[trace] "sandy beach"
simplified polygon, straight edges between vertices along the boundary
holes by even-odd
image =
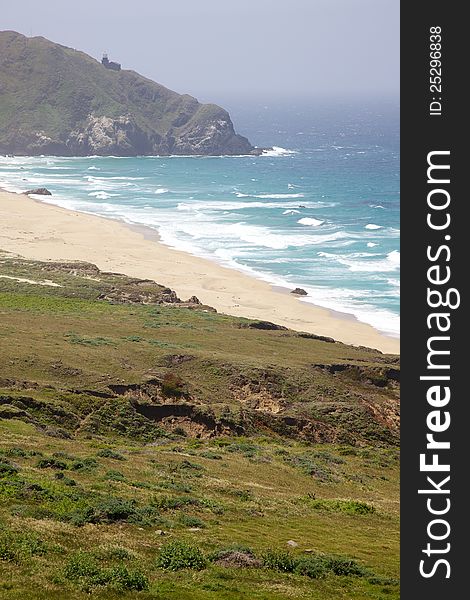
[[[285,291],[274,288],[269,284],[218,264],[168,247],[158,242],[158,234],[149,229],[133,228],[117,221],[68,210],[32,199],[24,195],[0,191],[0,249],[32,259],[45,260],[79,260],[94,263],[102,270],[124,273],[130,276],[152,279],[175,290],[184,301],[195,294],[202,302],[226,314],[270,321],[293,329],[332,337],[345,343],[375,348],[387,353],[399,354],[399,340],[382,334],[369,325],[360,322],[350,315],[341,315],[299,300]]]

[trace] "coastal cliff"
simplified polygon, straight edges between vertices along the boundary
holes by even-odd
[[[223,155],[261,154],[261,150],[253,147],[246,138],[236,133],[228,111],[214,104],[202,104],[189,95],[181,95],[130,70],[108,70],[98,61],[84,53],[52,42],[42,37],[29,38],[13,31],[2,31],[0,35],[0,154],[31,155],[43,154],[69,156],[106,155],[126,156],[147,155]]]

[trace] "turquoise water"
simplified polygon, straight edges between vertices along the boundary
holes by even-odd
[[[397,335],[399,330],[399,160],[398,112],[393,106],[379,104],[371,106],[327,106],[232,107],[231,112],[238,130],[259,146],[277,146],[262,157],[162,157],[114,158],[0,157],[0,186],[16,191],[45,185],[54,194],[45,200],[62,206],[148,226],[157,229],[164,243],[245,271],[278,285],[303,288],[310,294],[302,300],[350,314],[390,335]]]

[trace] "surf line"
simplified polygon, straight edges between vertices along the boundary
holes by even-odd
[[[450,447],[449,436],[442,438],[450,427],[451,415],[449,408],[451,397],[451,338],[449,334],[451,327],[451,311],[460,307],[460,291],[454,287],[450,287],[451,276],[451,249],[449,244],[451,237],[447,231],[451,222],[451,196],[448,189],[450,185],[450,150],[429,152],[427,156],[427,184],[432,186],[427,196],[427,224],[431,232],[438,234],[440,242],[438,246],[428,245],[426,254],[428,262],[427,275],[427,311],[426,324],[431,333],[427,340],[426,373],[418,378],[429,386],[426,391],[426,452],[419,455],[419,470],[426,475],[428,489],[419,489],[418,494],[426,496],[427,524],[427,540],[422,552],[428,557],[419,562],[419,573],[424,578],[432,578],[438,572],[447,579],[451,576],[451,565],[447,555],[450,551],[451,519],[449,513],[451,509],[450,462],[448,454]],[[437,157],[444,157],[446,162],[437,161]]]

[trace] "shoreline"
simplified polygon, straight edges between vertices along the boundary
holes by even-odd
[[[158,231],[149,226],[138,224],[130,224],[123,222],[121,224],[143,235],[145,239],[155,242],[168,248],[177,251],[181,251],[176,248],[163,243]],[[201,260],[210,262],[230,270],[236,270],[250,278],[266,282],[274,292],[282,294],[291,294],[291,288],[277,284],[274,284],[260,278],[253,277],[247,274],[242,269],[238,270],[234,268],[226,267],[221,263],[216,261],[212,261],[208,258],[203,257],[186,253]],[[329,308],[322,307],[313,303],[309,303],[315,308],[327,310],[332,316],[339,319],[361,323],[357,317],[353,314],[339,311]],[[390,335],[373,328],[381,335],[390,338],[399,340],[399,336]],[[300,302],[303,296],[291,296]],[[37,203],[42,201],[35,200]]]
[[[212,306],[219,312],[241,317],[271,321],[298,331],[327,336],[348,344],[375,348],[386,353],[399,354],[399,339],[385,335],[347,313],[341,313],[309,303],[302,302],[285,288],[280,288],[242,272],[167,246],[160,242],[158,232],[142,225],[131,225],[121,221],[71,210],[31,198],[23,194],[0,190],[0,250],[37,260],[79,260],[94,263],[102,270],[117,272],[144,279],[151,279],[171,288],[184,300],[195,295],[205,304]]]

